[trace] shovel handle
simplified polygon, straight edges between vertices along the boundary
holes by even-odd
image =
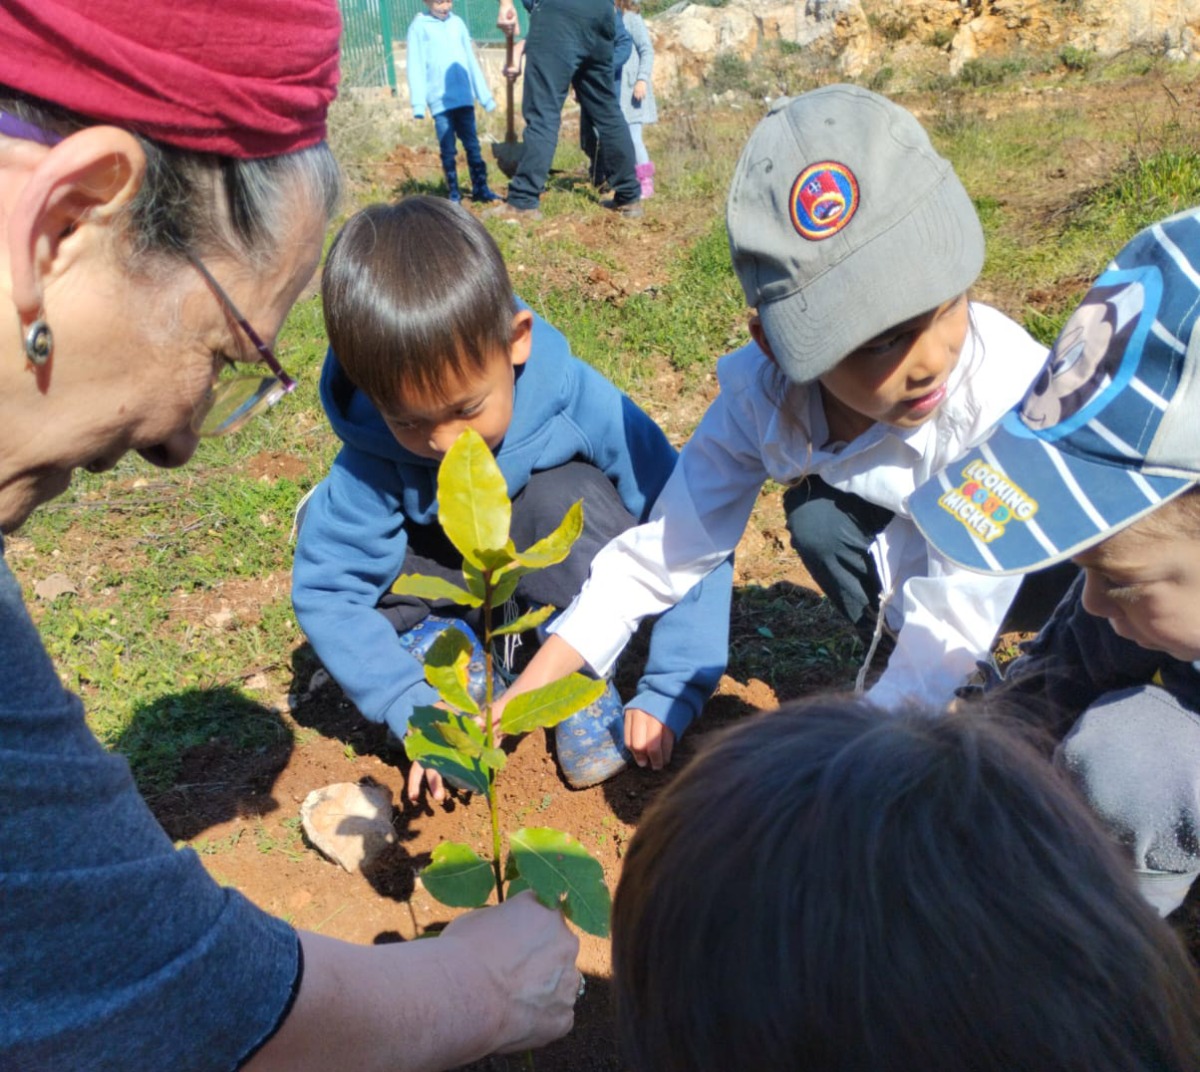
[[[515,140],[514,110],[514,79],[506,75],[506,141],[511,142]],[[511,70],[514,57],[514,33],[510,30],[505,30],[506,44],[506,57],[505,66],[506,70]]]

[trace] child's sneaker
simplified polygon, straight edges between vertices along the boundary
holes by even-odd
[[[597,701],[555,726],[555,738],[558,760],[565,779],[572,788],[581,789],[600,784],[623,770],[634,761],[624,745],[624,706],[613,684],[609,683],[605,692]]]
[[[472,191],[472,201],[479,203],[491,203],[501,201],[501,197],[485,185],[481,189],[477,188]]]

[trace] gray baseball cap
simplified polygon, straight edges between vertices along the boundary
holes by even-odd
[[[727,205],[727,225],[733,264],[749,305],[756,308],[773,354],[783,373],[795,383],[812,382],[868,340],[966,291],[977,278],[984,261],[984,238],[975,208],[949,163],[935,152],[924,129],[911,113],[878,94],[850,85],[831,85],[796,97],[777,100],[752,133],[735,169]]]

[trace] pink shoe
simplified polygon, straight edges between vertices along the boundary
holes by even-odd
[[[655,172],[655,166],[653,162],[646,162],[648,163],[636,165],[635,172],[641,187],[641,196],[643,200],[654,196],[654,184],[653,179]]]

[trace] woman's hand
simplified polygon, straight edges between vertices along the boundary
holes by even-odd
[[[537,1048],[566,1034],[572,1028],[581,975],[574,967],[580,941],[566,926],[560,912],[543,907],[528,889],[498,906],[472,912],[451,921],[436,942],[466,942],[465,948],[485,973],[484,986],[472,990],[473,997],[502,1012],[494,1050],[504,1052]]]
[[[496,26],[504,33],[515,35],[519,30],[517,15],[512,0],[500,0]]]
[[[634,101],[639,102],[643,101],[647,92],[647,82],[643,79],[638,79],[635,84],[632,91],[632,97]]]

